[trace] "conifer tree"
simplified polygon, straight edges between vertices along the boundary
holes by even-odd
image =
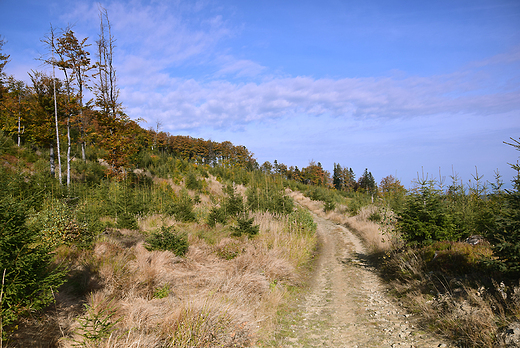
[[[16,321],[21,314],[44,308],[53,300],[52,291],[63,283],[64,272],[51,266],[52,255],[49,251],[48,246],[43,244],[38,238],[38,233],[27,227],[26,220],[28,208],[23,198],[13,196],[9,184],[17,180],[25,180],[21,178],[15,178],[7,174],[4,170],[0,168],[0,188],[2,195],[0,202],[0,276],[2,280],[2,300],[0,304],[0,322],[4,327]]]
[[[371,172],[369,172],[367,168],[366,168],[363,174],[360,178],[358,182],[359,187],[362,189],[366,192],[372,195],[377,192],[377,185],[373,176]]]
[[[516,275],[520,274],[520,166],[518,163],[514,164],[510,164],[512,168],[518,172],[513,181],[513,190],[505,190],[504,197],[504,204],[496,219],[496,223],[494,227],[487,236],[489,241],[493,244],[494,253],[501,260],[506,272]],[[520,151],[520,141],[511,138],[512,143],[505,142]]]
[[[342,167],[338,164],[334,163],[333,176],[333,184],[335,188],[339,191],[342,190],[345,184],[343,176],[343,171]]]

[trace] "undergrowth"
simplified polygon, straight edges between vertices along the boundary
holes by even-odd
[[[452,340],[462,347],[504,347],[504,336],[509,325],[520,319],[520,283],[516,280],[504,278],[500,283],[495,280],[501,278],[487,262],[494,255],[489,244],[472,245],[462,242],[438,242],[422,247],[406,248],[387,254],[382,265],[381,273],[394,290],[394,294],[413,312],[418,314],[423,325]]]

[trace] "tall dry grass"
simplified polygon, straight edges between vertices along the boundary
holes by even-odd
[[[123,244],[121,234],[105,237],[96,243],[90,255],[85,258],[93,272],[91,281],[97,283],[96,289],[88,296],[85,310],[81,315],[61,324],[64,328],[64,335],[58,344],[64,348],[80,345],[88,347],[238,347],[251,345],[259,339],[267,336],[275,324],[276,313],[286,300],[287,287],[299,284],[300,278],[299,269],[312,255],[317,241],[313,234],[293,233],[286,217],[265,213],[256,213],[254,223],[260,225],[260,233],[254,238],[228,238],[225,233],[215,233],[222,238],[209,242],[195,231],[204,227],[196,224],[185,225],[189,230],[190,247],[185,257],[178,257],[167,251],[148,251],[143,244],[143,238],[134,238],[131,246],[126,238]],[[83,325],[104,319],[113,326],[85,330]],[[159,224],[157,216],[144,223],[152,225]]]
[[[388,279],[389,283],[406,307],[418,315],[422,325],[452,340],[462,347],[504,347],[517,346],[506,344],[508,327],[520,318],[520,286],[499,284],[481,270],[479,274],[475,264],[473,274],[465,272],[468,266],[462,259],[471,260],[476,255],[492,253],[488,245],[475,246],[453,241],[450,251],[438,252],[432,261],[431,250],[435,250],[435,245],[420,249],[407,249],[397,252],[389,258],[384,266],[384,272]],[[451,274],[440,270],[448,264]]]

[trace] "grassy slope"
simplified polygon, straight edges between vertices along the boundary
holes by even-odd
[[[192,165],[175,161],[170,163],[156,164],[149,173],[143,172],[139,180],[149,181],[147,187],[137,186],[131,199],[155,206],[137,219],[138,226],[134,229],[118,229],[118,214],[107,207],[121,201],[125,188],[117,183],[108,183],[104,191],[99,189],[102,185],[103,168],[95,163],[76,168],[76,180],[93,181],[84,191],[74,191],[82,197],[82,204],[68,204],[72,212],[95,213],[98,224],[93,224],[97,232],[92,247],[82,248],[70,243],[56,249],[56,258],[70,266],[69,282],[56,293],[56,303],[45,312],[37,313],[20,321],[16,327],[7,328],[13,334],[8,346],[37,346],[45,342],[63,347],[75,345],[116,347],[211,346],[246,346],[260,341],[267,342],[279,312],[287,305],[293,291],[303,286],[305,267],[311,259],[316,242],[311,225],[294,224],[298,217],[258,212],[251,215],[260,229],[256,237],[232,237],[234,220],[211,227],[205,222],[212,207],[221,206],[225,200],[224,185],[227,177],[236,180],[240,174],[219,169],[219,179]],[[382,226],[373,216],[388,214],[379,207],[352,199],[337,199],[337,206],[324,213],[324,202],[312,201],[296,191],[290,194],[310,210],[357,231],[378,257],[389,284],[412,312],[420,313],[426,328],[445,334],[463,346],[474,347],[506,344],[506,329],[520,318],[520,288],[513,283],[502,284],[482,269],[482,256],[490,257],[491,249],[486,244],[474,247],[463,243],[442,243],[419,249],[402,248],[402,243],[391,222]],[[144,246],[147,235],[163,226],[174,226],[177,231],[187,234],[190,246],[184,258],[167,251],[148,251]],[[47,160],[27,150],[14,150],[1,153],[4,168],[30,176],[46,170]],[[198,202],[194,205],[195,220],[190,222],[179,221],[162,209],[169,201],[177,199],[183,191]],[[191,190],[186,190],[187,173],[194,173],[201,187]],[[71,197],[53,190],[51,198],[46,197],[47,207],[55,198],[70,202]],[[235,191],[244,197],[247,186],[237,184]],[[37,219],[42,216],[34,213],[30,216]],[[108,203],[112,195],[118,199]],[[53,202],[49,210],[57,210]],[[70,219],[79,218],[72,213]]]

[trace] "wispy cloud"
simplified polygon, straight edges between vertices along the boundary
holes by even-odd
[[[215,45],[223,38],[231,34],[220,14],[197,16],[201,6],[196,4],[191,6],[189,2],[178,2],[160,1],[152,6],[143,4],[138,1],[132,1],[130,6],[125,2],[114,2],[108,8],[117,36],[121,38],[121,48],[126,52],[130,51],[138,54],[163,67],[174,66],[183,63],[197,55],[197,61],[211,53]]]
[[[222,67],[214,74],[214,78],[220,78],[224,76],[241,77],[255,77],[261,74],[267,68],[253,61],[245,59],[237,59],[230,55],[226,55],[218,58],[216,63]]]
[[[520,80],[518,72],[520,59],[519,48],[481,61],[468,64],[459,70],[447,74],[428,76],[410,76],[403,72],[387,76],[354,78],[316,78],[308,76],[281,76],[259,63],[243,57],[238,58],[225,42],[241,29],[234,28],[222,15],[223,11],[205,3],[158,1],[151,4],[134,0],[128,2],[114,1],[107,5],[117,40],[116,63],[120,78],[121,98],[130,116],[160,121],[167,130],[174,131],[203,127],[230,128],[242,127],[250,122],[302,115],[315,116],[325,115],[337,118],[372,119],[406,118],[442,114],[470,114],[487,115],[520,109]],[[70,17],[97,22],[97,5],[92,3],[89,7],[79,7]],[[199,72],[189,77],[190,68]],[[82,18],[77,11],[84,13]]]
[[[130,115],[148,118],[160,118],[164,124],[169,124],[177,130],[180,126],[190,128],[211,124],[217,127],[231,127],[235,124],[242,124],[256,120],[277,118],[297,115],[302,113],[315,116],[326,115],[337,117],[376,118],[386,118],[424,116],[443,113],[486,114],[507,112],[516,109],[520,109],[519,85],[508,86],[493,79],[480,71],[467,71],[443,76],[394,78],[390,77],[371,78],[317,79],[309,77],[296,77],[274,78],[257,83],[233,83],[228,81],[218,80],[207,83],[197,81],[161,78],[151,79],[167,83],[167,87],[160,93],[139,90],[129,91],[129,114],[135,111],[132,100],[142,101],[143,97],[137,99],[138,94],[150,95],[143,115]],[[490,90],[490,86],[501,91]]]

